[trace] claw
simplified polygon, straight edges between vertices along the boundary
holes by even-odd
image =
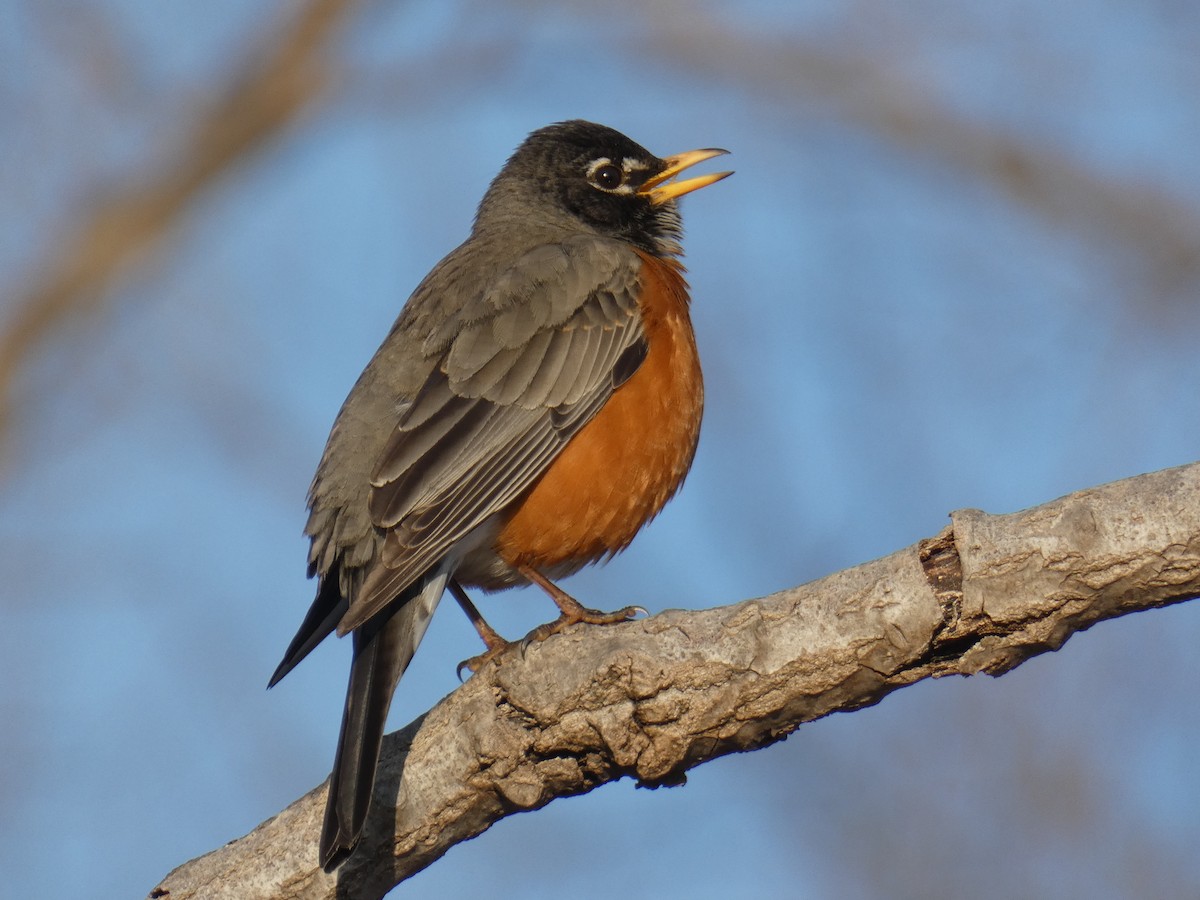
[[[493,646],[483,653],[460,662],[456,668],[456,675],[463,684],[462,672],[467,669],[473,674],[477,673],[481,668],[489,662],[495,661],[499,664],[499,658],[503,652],[514,644],[506,642]]]

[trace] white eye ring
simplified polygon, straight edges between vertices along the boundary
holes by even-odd
[[[600,158],[590,164],[587,171],[587,177],[590,184],[598,189],[611,193],[627,194],[631,192],[631,188],[626,182],[626,173],[622,167],[617,165],[607,158]]]

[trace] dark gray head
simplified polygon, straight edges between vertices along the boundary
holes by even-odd
[[[725,172],[675,182],[670,179],[692,165],[726,152],[714,149],[691,151],[662,159],[612,128],[580,120],[554,124],[533,132],[513,154],[489,188],[478,210],[475,227],[476,233],[520,229],[530,232],[588,232],[623,240],[659,256],[679,254],[681,230],[676,198],[732,174]]]

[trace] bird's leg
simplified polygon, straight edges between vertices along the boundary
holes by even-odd
[[[457,666],[457,673],[461,680],[461,673],[465,669],[475,673],[487,662],[495,658],[513,643],[504,639],[486,622],[461,585],[456,579],[449,579],[448,588],[476,630],[488,649],[483,653],[463,661]]]
[[[527,647],[530,643],[543,640],[562,631],[569,626],[579,623],[602,625],[619,623],[635,618],[638,614],[647,615],[647,611],[641,607],[634,606],[626,607],[611,613],[607,613],[585,607],[538,571],[526,565],[518,565],[516,570],[529,581],[543,589],[560,609],[561,615],[554,621],[540,626],[529,633],[522,642],[522,648]]]

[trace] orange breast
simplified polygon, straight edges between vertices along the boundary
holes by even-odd
[[[576,434],[519,505],[496,539],[495,550],[506,563],[550,570],[577,567],[622,550],[676,492],[692,463],[699,435],[703,403],[703,382],[688,310],[687,288],[680,265],[643,254],[641,307],[648,349],[642,365],[615,393],[590,422]]]

